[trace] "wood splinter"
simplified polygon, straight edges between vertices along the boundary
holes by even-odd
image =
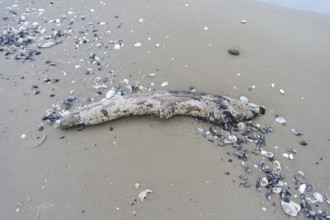
[[[128,116],[149,115],[156,115],[162,118],[167,119],[176,115],[183,115],[190,116],[202,119],[218,125],[230,124],[235,125],[240,122],[250,120],[265,113],[265,108],[252,103],[247,103],[234,99],[228,97],[197,92],[173,91],[153,91],[151,92],[136,93],[124,96],[115,96],[110,99],[91,104],[63,114],[60,123],[60,128],[65,129],[79,125],[93,125],[109,121]]]

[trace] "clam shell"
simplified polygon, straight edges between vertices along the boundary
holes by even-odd
[[[298,213],[294,205],[291,204],[283,201],[281,201],[281,205],[285,213],[289,215],[295,217],[293,216],[297,216]]]
[[[322,203],[324,201],[323,196],[319,193],[317,192],[313,192],[315,193],[313,194],[315,198],[317,201],[317,202]]]
[[[276,171],[281,171],[281,165],[279,161],[275,160],[274,162],[273,160],[273,170]]]
[[[267,186],[268,184],[268,179],[265,177],[264,176],[261,180],[260,185],[263,186]]]

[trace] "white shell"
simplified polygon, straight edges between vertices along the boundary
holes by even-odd
[[[106,98],[108,99],[111,99],[114,95],[115,94],[115,90],[113,89],[109,90],[106,94]]]
[[[268,179],[265,177],[264,176],[261,180],[260,185],[263,186],[267,186],[268,184]]]
[[[281,171],[281,165],[279,161],[275,160],[274,162],[273,160],[273,170],[276,171]]]
[[[278,117],[280,118],[276,118],[275,120],[277,123],[284,124],[287,122],[284,118]]]
[[[229,144],[235,143],[237,141],[237,137],[233,135],[231,135],[227,136],[224,140],[224,143]]]
[[[273,158],[274,156],[275,155],[271,152],[268,152],[263,150],[262,149],[261,154],[269,158]]]
[[[152,193],[152,190],[148,189],[144,190],[138,194],[138,198],[142,201],[145,199],[148,193]]]
[[[294,209],[295,208],[297,212],[301,211],[301,206],[293,201],[291,201],[288,203],[292,205],[293,207],[294,205]]]
[[[243,122],[241,122],[237,124],[238,131],[239,130],[241,131],[244,130],[245,126],[245,123]]]
[[[162,87],[164,87],[168,85],[168,82],[166,81],[162,83],[161,86]]]
[[[298,213],[296,209],[292,204],[282,201],[281,200],[281,205],[285,213],[291,216],[297,216]]]
[[[275,187],[271,190],[275,193],[278,194],[282,191],[282,188],[280,187]]]
[[[322,203],[324,201],[323,196],[319,193],[317,192],[313,192],[315,193],[313,194],[315,198],[317,201],[317,202]]]
[[[281,94],[285,94],[284,90],[282,89],[279,90]]]
[[[241,96],[240,99],[241,102],[246,103],[249,101],[247,97],[243,96]]]
[[[42,48],[48,48],[53,46],[54,45],[56,44],[53,42],[47,42],[45,43],[39,47]]]
[[[138,42],[134,44],[134,47],[139,47],[143,45],[139,42]]]
[[[304,193],[306,188],[306,184],[301,184],[299,187],[299,191],[302,195]]]

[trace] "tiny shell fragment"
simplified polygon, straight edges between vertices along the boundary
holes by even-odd
[[[143,45],[139,42],[138,42],[134,44],[134,47],[139,47]]]
[[[285,93],[283,89],[280,89],[280,93],[282,94],[286,94]]]
[[[144,190],[143,191],[139,193],[138,198],[142,201],[145,199],[148,193],[152,193],[152,190],[148,189]]]
[[[166,81],[162,83],[161,86],[162,87],[166,87],[168,84],[168,82]]]
[[[54,45],[56,44],[53,42],[47,42],[38,47],[43,48],[49,48],[53,46]]]
[[[280,118],[276,118],[275,120],[277,123],[284,124],[287,122],[284,118],[278,117]]]

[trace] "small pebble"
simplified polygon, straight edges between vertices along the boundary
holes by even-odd
[[[235,49],[229,49],[228,52],[230,54],[236,56],[240,55],[240,54],[239,50]]]

